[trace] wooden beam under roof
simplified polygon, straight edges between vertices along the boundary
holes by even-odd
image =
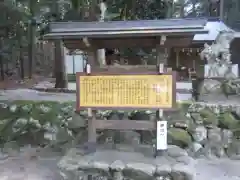
[[[149,47],[155,47],[155,45],[159,42],[158,37],[144,37],[142,38],[106,38],[90,39],[89,41],[91,45],[98,49],[103,48],[131,48],[140,47],[144,48]],[[167,37],[167,38],[164,44],[164,47],[187,47],[191,44],[193,37],[194,36],[183,37],[185,36],[177,36],[175,37]],[[69,49],[81,49],[83,50],[89,48],[80,40],[75,40],[68,39],[64,40],[64,42],[65,46]]]

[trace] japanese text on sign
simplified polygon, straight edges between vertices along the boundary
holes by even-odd
[[[79,103],[80,107],[108,107],[113,108],[117,107],[132,108],[162,108],[171,108],[173,105],[173,80],[172,75],[108,75],[101,75],[97,76],[80,76],[78,86]]]

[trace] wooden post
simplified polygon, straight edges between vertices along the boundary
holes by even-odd
[[[97,140],[96,129],[95,123],[96,119],[95,112],[92,112],[94,111],[90,108],[86,109],[88,110],[88,142],[92,143],[96,143]],[[86,65],[86,69],[85,69],[87,74],[90,75],[91,73],[91,65],[87,63]]]
[[[97,59],[100,65],[106,65],[105,49],[98,49],[97,52],[97,57],[98,55]],[[102,1],[99,5],[100,10],[101,12],[99,22],[104,22],[105,17],[107,9],[107,5],[106,4],[104,0],[104,2]]]
[[[168,54],[170,49],[166,48],[164,50],[164,66],[167,66],[168,64],[168,60],[169,54]]]
[[[178,69],[179,65],[179,50],[177,50],[176,53],[176,66]]]
[[[87,147],[89,152],[97,150],[95,149],[91,149],[90,144],[94,144],[95,145],[97,141],[96,130],[95,121],[96,119],[95,112],[93,112],[92,108],[87,108],[88,116],[88,145],[89,147]],[[88,61],[86,64],[85,71],[87,75],[91,75],[91,64],[90,65]],[[85,180],[91,180],[93,179],[92,175],[86,175],[84,179]],[[94,58],[92,57],[93,58],[91,63],[92,63],[93,65],[95,57],[94,55]]]
[[[156,113],[156,120],[157,118],[156,127],[157,127],[156,132],[157,130],[156,137],[156,142],[155,149],[156,147],[155,157],[164,152],[167,148],[167,122],[165,121],[163,121],[163,109],[159,109]],[[165,66],[167,63],[168,54],[168,50],[166,47],[164,50],[164,57],[165,58],[161,59],[161,46],[164,46],[165,40],[166,42],[166,37],[164,36],[163,38],[163,35],[160,39],[160,41],[156,48],[157,54],[158,69],[157,70],[159,75],[162,75],[165,71]]]
[[[77,73],[76,72],[75,67],[75,57],[76,53],[74,53],[73,56],[73,74]],[[66,58],[65,61],[66,63]]]
[[[155,157],[159,156],[157,155],[162,155],[167,148],[167,121],[164,121],[163,118],[163,109],[159,109],[156,113],[156,133],[156,150]],[[165,72],[164,69],[165,69],[164,64],[159,64],[158,72],[160,76],[161,75]]]
[[[196,60],[194,58],[193,63],[193,68],[195,72],[196,70]]]

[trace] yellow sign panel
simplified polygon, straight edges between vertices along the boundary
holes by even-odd
[[[156,108],[172,108],[173,104],[173,80],[172,75],[102,75],[96,76],[80,76],[78,85],[79,91],[79,103],[80,107],[96,107],[117,108],[115,107],[124,108],[149,108],[147,109]]]

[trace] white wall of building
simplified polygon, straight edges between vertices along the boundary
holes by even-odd
[[[83,72],[85,64],[84,56],[83,55],[81,51],[74,53],[76,54],[70,55],[66,49],[65,50],[64,54],[66,70],[67,74],[75,74],[77,72]]]

